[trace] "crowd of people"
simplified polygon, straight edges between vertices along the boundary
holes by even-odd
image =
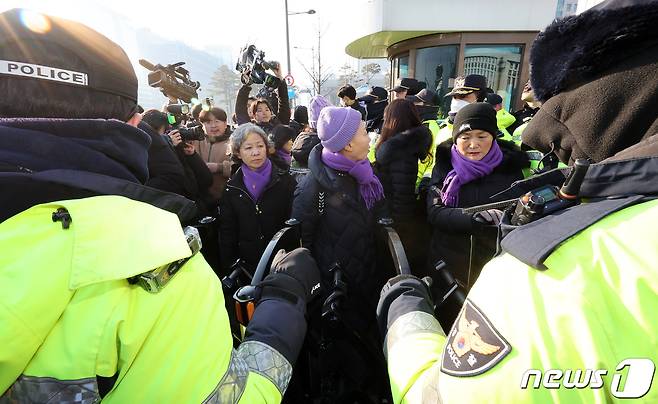
[[[252,97],[247,83],[237,93],[234,117],[217,105],[196,105],[184,119],[199,123],[195,130],[165,109],[143,111],[138,104],[136,73],[122,48],[81,23],[50,16],[48,33],[29,28],[21,9],[0,13],[0,88],[6,96],[0,108],[0,272],[3,295],[0,307],[0,401],[17,402],[326,402],[347,403],[607,401],[625,396],[607,377],[605,389],[519,389],[525,371],[536,369],[608,369],[611,375],[619,362],[630,357],[656,361],[658,320],[651,310],[658,294],[657,241],[650,226],[657,221],[658,115],[652,101],[658,93],[656,38],[651,23],[658,13],[658,1],[609,0],[582,14],[556,21],[538,36],[530,57],[532,77],[522,90],[523,109],[510,113],[483,75],[469,74],[456,78],[447,103],[414,78],[399,78],[391,88],[373,87],[361,98],[349,83],[337,90],[341,105],[333,106],[323,94],[292,110],[278,64],[271,67],[278,80],[268,97]],[[514,208],[495,204],[535,189],[564,183],[567,165],[591,163],[579,192],[585,203],[568,202],[567,208],[544,215],[527,226],[513,223]],[[299,248],[274,252],[270,272],[255,286],[245,322],[226,280],[237,269],[243,285],[249,283],[274,234],[290,225],[297,233]],[[400,275],[393,270],[389,249],[379,236],[382,223],[397,231],[411,271]],[[456,318],[443,328],[435,317],[447,295],[457,290],[468,294]],[[650,382],[642,396],[650,402],[658,397]],[[623,29],[624,21],[633,21],[633,32]],[[84,85],[73,81],[75,74],[84,75]],[[446,285],[445,270],[455,282]]]

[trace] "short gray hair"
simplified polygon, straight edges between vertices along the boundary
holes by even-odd
[[[230,145],[232,153],[236,156],[239,151],[241,146],[245,141],[248,135],[252,133],[258,134],[263,140],[266,146],[269,147],[268,137],[264,131],[258,126],[254,124],[250,123],[246,123],[237,127],[235,131],[231,134],[230,139]]]

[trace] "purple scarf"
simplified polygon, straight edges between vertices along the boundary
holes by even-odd
[[[336,170],[346,172],[358,182],[359,186],[359,192],[368,210],[372,208],[377,201],[383,199],[384,194],[382,185],[379,180],[374,174],[372,168],[368,159],[357,161],[353,161],[338,153],[331,152],[327,149],[322,149],[322,161],[331,168]]]
[[[258,201],[266,185],[269,183],[272,169],[272,164],[270,160],[266,159],[263,165],[255,171],[251,169],[246,165],[242,163],[243,180],[247,190],[254,200],[254,201]]]
[[[494,140],[491,148],[485,157],[478,161],[469,160],[459,153],[455,145],[451,147],[451,162],[453,169],[447,175],[443,183],[441,191],[441,200],[445,206],[453,207],[457,207],[459,202],[459,192],[461,186],[476,179],[490,174],[502,161],[503,155],[498,143]]]
[[[291,153],[286,152],[284,149],[278,149],[276,152],[276,154],[280,157],[289,165],[291,164],[291,157],[292,159]]]

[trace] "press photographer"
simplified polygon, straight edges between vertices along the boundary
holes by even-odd
[[[195,152],[194,147],[189,139],[197,129],[190,129],[184,128],[169,130],[170,126],[169,114],[153,109],[144,112],[142,123],[148,125],[148,128],[141,128],[148,133],[148,129],[163,137],[175,154],[181,170],[184,174],[180,184],[178,184],[178,188],[182,188],[182,192],[176,192],[189,199],[195,201],[202,216],[207,215],[210,211],[209,197],[207,191],[212,182],[212,175],[199,155]]]
[[[289,124],[291,113],[289,103],[287,86],[282,77],[279,62],[266,62],[264,52],[258,50],[253,44],[243,50],[236,66],[236,70],[240,72],[243,85],[238,92],[236,100],[235,110],[238,124],[252,122],[269,134],[276,124]],[[251,84],[263,84],[262,89],[258,92],[256,100],[249,104],[249,94],[252,88]],[[274,75],[267,72],[269,69]]]

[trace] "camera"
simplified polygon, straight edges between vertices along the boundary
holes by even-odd
[[[205,139],[205,133],[202,125],[194,125],[196,126],[186,127],[187,128],[182,127],[178,129],[179,134],[180,133],[182,141],[186,142],[191,141],[201,141]]]
[[[170,104],[166,106],[166,111],[167,113],[178,117],[186,115],[189,115],[191,111],[190,106],[187,104]]]
[[[140,59],[139,62],[142,66],[151,71],[148,75],[148,82],[149,86],[160,89],[165,96],[179,99],[187,103],[198,97],[197,91],[200,87],[199,81],[191,81],[189,71],[182,67],[186,62],[179,62],[165,66],[158,64],[154,65],[145,59]]]
[[[236,64],[236,70],[240,72],[241,76],[241,82],[246,85],[257,84],[264,84],[266,88],[274,89],[278,87],[281,81],[279,78],[266,72],[267,69],[274,69],[279,66],[279,62],[265,61],[265,53],[259,50],[253,45],[248,45],[241,50],[240,55]]]

